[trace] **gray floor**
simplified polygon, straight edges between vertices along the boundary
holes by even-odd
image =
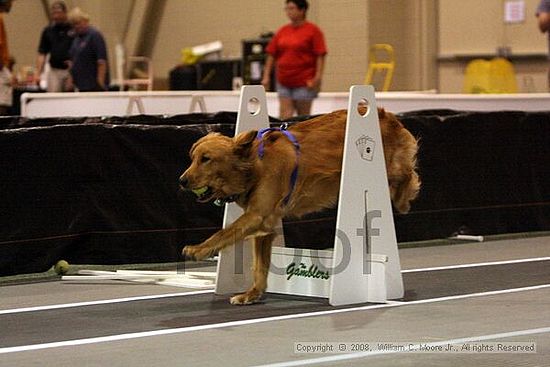
[[[531,238],[400,250],[403,270],[533,258],[539,261],[431,271],[403,272],[406,292],[404,304],[376,305],[369,304],[343,308],[334,308],[319,300],[269,295],[263,304],[247,307],[228,306],[226,297],[216,296],[211,293],[196,294],[194,290],[123,282],[105,281],[93,283],[55,282],[0,286],[0,366],[47,366],[75,364],[81,366],[241,366],[274,365],[399,366],[462,366],[469,363],[475,366],[550,366],[550,262],[541,258],[550,257],[550,237]],[[357,353],[299,354],[294,351],[295,344],[304,342],[359,343],[374,345],[385,342],[410,344],[447,342],[459,345],[478,343],[517,342],[536,343],[537,352],[528,354],[508,353]],[[145,296],[166,295],[171,297],[148,300],[138,299],[100,305],[76,305],[62,309],[25,311],[20,308]]]

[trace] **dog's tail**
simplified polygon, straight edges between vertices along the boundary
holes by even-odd
[[[420,179],[417,173],[413,169],[406,175],[401,177],[399,181],[390,182],[390,193],[393,204],[396,209],[401,213],[407,213],[410,209],[411,203],[418,195],[420,188],[421,184]]]
[[[421,181],[417,172],[417,163],[418,141],[402,124],[394,115],[381,109],[379,112],[380,119],[386,123],[382,125],[384,134],[384,144],[388,145],[385,149],[386,162],[388,175],[391,199],[395,208],[401,213],[406,213],[410,210],[412,201],[417,197],[420,190]]]

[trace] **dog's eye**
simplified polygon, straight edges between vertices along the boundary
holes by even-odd
[[[201,159],[201,163],[206,163],[210,161],[210,157],[206,156],[202,156]]]

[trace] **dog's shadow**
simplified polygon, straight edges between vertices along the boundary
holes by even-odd
[[[156,311],[150,311],[160,316],[156,324],[159,328],[180,328],[224,323],[266,318],[296,315],[297,319],[306,316],[328,317],[334,331],[344,331],[370,328],[374,329],[388,317],[387,313],[391,314],[394,307],[383,307],[377,308],[376,304],[369,303],[341,306],[331,306],[326,298],[320,298],[268,293],[259,302],[249,305],[230,305],[229,300],[230,295],[218,295],[210,294],[197,297],[193,296],[180,298],[180,302],[159,303]]]

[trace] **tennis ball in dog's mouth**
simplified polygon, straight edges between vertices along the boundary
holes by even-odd
[[[69,264],[68,262],[64,260],[61,260],[57,262],[54,267],[54,270],[57,274],[62,275],[67,273],[69,269]]]
[[[192,190],[192,191],[195,195],[199,197],[208,191],[208,186],[204,186],[204,187],[193,189]]]

